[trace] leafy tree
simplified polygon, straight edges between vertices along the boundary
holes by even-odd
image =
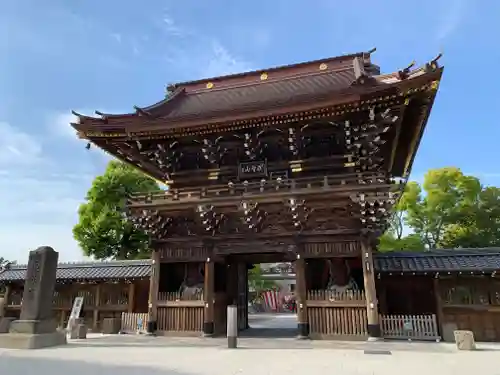
[[[401,199],[402,205],[406,210],[405,221],[423,241],[429,249],[435,248],[442,245],[443,236],[449,227],[458,223],[461,218],[465,219],[464,212],[477,205],[478,197],[481,192],[481,185],[478,179],[472,176],[466,176],[458,168],[448,167],[428,171],[424,178],[422,187],[416,182],[409,182]]]
[[[12,265],[18,263],[15,261],[10,261],[5,258],[1,257],[0,258],[0,271],[4,269],[9,265]]]
[[[500,246],[500,189],[496,187],[486,187],[481,190],[478,195],[476,200],[462,206],[457,219],[455,223],[448,226],[445,231],[441,242],[445,247],[456,248],[463,248],[467,247],[476,248],[481,247]]]
[[[397,251],[425,251],[425,246],[421,238],[418,234],[413,233],[406,236],[403,236],[400,238],[395,237],[391,232],[387,232],[381,236],[379,246],[378,244],[378,249],[380,252]]]
[[[277,286],[275,282],[264,277],[262,269],[260,264],[256,264],[253,268],[249,270],[248,281],[249,289],[255,292],[256,296],[260,296],[264,291],[275,288]]]
[[[156,182],[139,171],[124,163],[117,161],[111,161],[108,165],[104,174],[95,178],[92,185],[85,198],[86,202],[79,207],[79,221],[73,229],[73,234],[86,256],[90,256],[99,259],[131,259],[149,257],[149,243],[147,235],[143,231],[136,229],[124,216],[124,210],[127,198],[130,194],[140,192],[152,192],[161,190]]]

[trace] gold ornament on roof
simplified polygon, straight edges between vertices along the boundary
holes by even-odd
[[[327,69],[328,67],[329,66],[325,63],[321,63],[319,66],[319,70],[320,70],[322,71]]]
[[[215,85],[211,82],[209,82],[206,84],[206,88],[209,89],[213,88],[214,86]]]
[[[268,79],[268,74],[264,72],[264,73],[261,74],[260,79],[261,80],[263,81]]]

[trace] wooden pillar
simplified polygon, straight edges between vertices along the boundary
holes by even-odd
[[[128,311],[129,313],[133,313],[134,312],[135,302],[135,291],[136,287],[134,281],[131,281],[130,285],[129,283],[128,298]]]
[[[373,259],[372,249],[366,240],[361,241],[363,275],[364,279],[364,286],[366,298],[368,327],[367,325],[368,331],[369,339],[373,340],[381,337],[381,332],[379,320],[378,304],[377,299],[375,283]]]
[[[11,291],[11,285],[6,285],[3,299],[3,303],[4,304],[0,305],[0,317],[4,317],[6,315],[7,309],[8,304],[9,306],[9,302]]]
[[[61,310],[59,326],[61,329],[65,329],[66,312],[67,311],[63,309]]]
[[[101,283],[97,283],[99,284],[96,284],[96,289],[94,305],[93,316],[93,326],[92,330],[96,333],[99,329],[99,313],[101,298]]]
[[[439,280],[437,277],[433,279],[433,284],[436,303],[436,307],[437,323],[438,331],[441,336],[443,336],[443,333],[442,326],[444,323],[443,304],[442,297],[440,291],[439,284]]]
[[[153,333],[157,331],[157,304],[159,287],[160,269],[160,253],[154,250],[152,253],[152,267],[150,279],[150,283],[148,303],[148,317],[147,330],[149,334]]]
[[[205,305],[204,318],[203,331],[204,335],[209,336],[214,335],[214,302],[215,270],[215,266],[213,261],[208,257],[205,263],[204,284],[204,301]]]
[[[295,294],[296,294],[297,311],[298,329],[298,338],[305,338],[309,337],[309,326],[307,308],[307,297],[306,274],[306,264],[304,259],[297,255],[297,259],[295,262],[296,284]]]

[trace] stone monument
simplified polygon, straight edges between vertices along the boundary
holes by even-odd
[[[12,322],[10,326],[9,333],[4,334],[0,334],[0,347],[6,348],[33,349],[62,345],[67,342],[65,333],[57,330],[57,324],[53,318],[53,298],[56,279],[56,275],[58,259],[58,253],[50,247],[44,246],[30,252],[24,287],[23,298],[21,309],[20,319]]]

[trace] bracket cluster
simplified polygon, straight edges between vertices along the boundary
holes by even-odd
[[[173,218],[162,216],[158,211],[154,210],[148,210],[144,209],[138,213],[126,216],[133,224],[135,228],[143,230],[147,234],[152,237],[156,239],[161,239],[166,238],[169,233],[169,228],[173,222]]]
[[[213,205],[201,205],[197,207],[197,211],[201,220],[203,227],[206,232],[211,232],[212,235],[215,235],[217,229],[225,218],[225,214],[217,214]]]
[[[262,229],[263,222],[268,213],[263,210],[259,209],[259,203],[251,203],[244,200],[241,204],[241,209],[243,213],[243,221],[247,226],[249,230],[257,232]]]

